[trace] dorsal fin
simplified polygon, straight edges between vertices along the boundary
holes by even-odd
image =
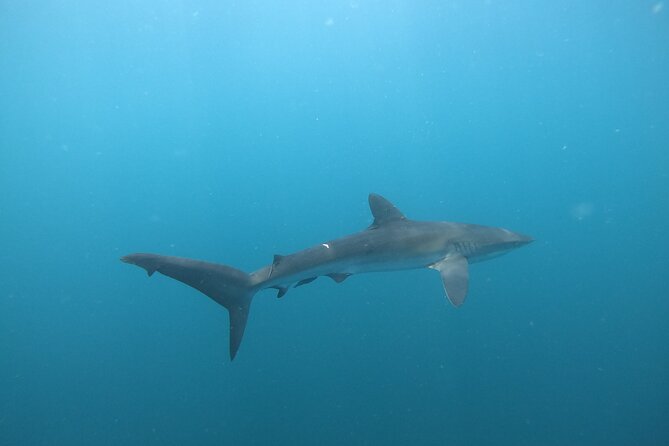
[[[383,224],[395,221],[406,220],[406,218],[403,213],[396,208],[393,204],[383,197],[374,193],[369,193],[369,203],[370,209],[374,218],[374,221],[370,228],[371,229],[378,227]]]

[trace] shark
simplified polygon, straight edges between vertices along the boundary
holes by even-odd
[[[363,273],[428,268],[439,273],[446,298],[456,307],[462,305],[468,293],[470,263],[490,259],[532,242],[532,237],[497,227],[442,221],[420,221],[409,219],[392,203],[380,195],[371,192],[368,197],[373,223],[363,231],[325,242],[288,255],[274,255],[272,263],[249,274],[231,266],[194,259],[146,253],[134,253],[122,257],[121,261],[143,268],[150,276],[157,272],[181,282],[203,293],[228,310],[229,316],[229,359],[234,360],[240,346],[246,326],[253,297],[261,290],[275,288],[280,299],[290,288],[309,284],[321,276],[326,276],[339,283],[354,275]]]

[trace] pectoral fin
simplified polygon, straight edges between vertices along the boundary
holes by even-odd
[[[457,307],[463,303],[467,294],[468,288],[468,262],[466,258],[460,254],[450,255],[429,267],[440,272],[445,292],[447,297],[452,304]]]

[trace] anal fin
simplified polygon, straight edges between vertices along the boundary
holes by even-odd
[[[302,286],[303,285],[308,284],[314,281],[318,277],[310,277],[312,278],[303,279],[298,282],[295,286],[296,287]]]
[[[282,298],[287,292],[289,288],[288,286],[275,286],[271,288],[273,288],[278,290],[277,294],[277,298]]]

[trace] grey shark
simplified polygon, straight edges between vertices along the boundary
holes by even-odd
[[[249,274],[229,266],[184,258],[142,253],[130,254],[120,259],[145,269],[150,277],[156,271],[195,288],[226,308],[229,312],[230,326],[229,342],[231,361],[235,357],[243,336],[252,299],[259,290],[270,288],[278,289],[278,297],[284,296],[290,287],[308,284],[320,276],[327,276],[339,283],[354,274],[372,272],[427,268],[439,271],[447,299],[457,308],[464,302],[468,289],[470,263],[490,258],[527,244],[534,240],[530,237],[501,228],[450,222],[416,221],[409,219],[390,202],[378,194],[369,194],[369,205],[375,221],[364,231],[326,242],[289,255],[275,255],[272,263]]]

